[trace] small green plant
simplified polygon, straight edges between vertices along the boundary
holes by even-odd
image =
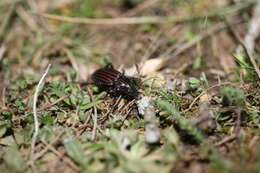
[[[191,79],[190,77],[186,84],[187,90],[189,91],[193,91],[199,88],[201,84],[200,80],[199,80],[195,78],[191,77]]]
[[[203,90],[203,84],[207,83],[207,81],[205,77],[205,76],[202,75],[200,80],[196,78],[193,77],[189,78],[189,79],[186,83],[186,91],[192,95],[192,96],[196,96],[200,94]]]
[[[240,90],[233,87],[227,87],[225,88],[220,91],[222,98],[222,104],[226,106],[244,106],[245,104],[245,96],[244,92]]]
[[[203,136],[202,132],[195,127],[183,116],[182,116],[178,110],[176,110],[174,106],[168,102],[160,99],[159,98],[156,102],[156,104],[160,110],[165,112],[168,116],[173,117],[174,117],[181,128],[181,129],[185,130],[190,134],[196,138],[197,140],[202,141],[204,137]]]
[[[244,79],[249,80],[254,80],[256,77],[254,70],[254,69],[244,56],[241,54],[236,54],[238,55],[234,55],[234,56],[236,60],[240,66],[241,69],[240,70],[245,74]]]
[[[189,101],[180,96],[178,96],[178,94],[174,91],[170,92],[164,89],[161,89],[158,93],[158,95],[156,96],[158,96],[163,100],[167,101],[172,104],[172,105],[176,107],[176,109],[181,109],[181,107],[189,102]]]

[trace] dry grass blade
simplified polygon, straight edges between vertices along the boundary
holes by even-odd
[[[37,32],[40,30],[40,29],[37,24],[33,17],[34,16],[32,16],[22,7],[20,6],[16,8],[16,12],[19,16],[32,31]]]
[[[92,114],[93,115],[92,118],[94,122],[94,124],[92,132],[91,140],[94,141],[96,139],[97,125],[98,127],[97,120],[97,108],[98,107],[94,106],[94,115]]]
[[[208,18],[212,17],[229,15],[234,13],[238,11],[249,7],[253,4],[254,4],[254,1],[249,1],[248,3],[235,5],[229,8],[225,9],[220,8],[213,12],[209,12],[201,14],[194,15],[174,16],[160,17],[156,16],[142,17],[129,17],[109,18],[101,18],[97,19],[91,18],[85,18],[69,17],[52,14],[44,13],[34,13],[36,14],[43,17],[54,20],[59,20],[59,21],[83,24],[108,25],[128,24],[134,24],[155,23],[166,23],[170,22],[175,23],[181,22],[190,21],[207,17]]]
[[[0,26],[0,40],[4,35],[6,30],[12,16],[15,10],[15,8],[17,4],[17,2],[13,2],[11,6],[8,11],[8,12],[2,21],[1,20],[2,24]]]
[[[115,18],[107,19],[109,18],[104,19],[100,19],[84,18],[68,17],[51,14],[45,13],[43,13],[38,15],[49,19],[63,21],[63,22],[67,22],[83,24],[87,24],[104,25],[108,25],[127,24],[133,24],[152,23],[163,23],[171,21],[171,22],[175,22],[181,20],[175,17],[171,17],[165,18],[159,17],[153,16],[155,17],[125,17]]]
[[[260,80],[260,71],[252,54],[254,53],[250,50],[249,49],[249,48],[244,42],[240,36],[229,21],[228,21],[226,22],[229,27],[230,31],[232,32],[237,41],[238,41],[245,51],[245,52],[254,68],[257,75]]]
[[[45,78],[48,73],[49,70],[51,66],[51,64],[49,64],[45,72],[41,78],[37,86],[34,94],[33,103],[33,109],[34,125],[34,132],[31,143],[31,149],[30,162],[29,160],[30,165],[34,166],[34,152],[36,141],[39,131],[39,124],[37,116],[37,103],[38,97],[40,90],[41,87]]]
[[[167,65],[169,61],[170,60],[181,54],[187,50],[191,48],[197,44],[199,42],[205,39],[211,35],[215,33],[219,32],[224,29],[226,28],[226,27],[225,23],[219,23],[204,31],[200,33],[195,37],[191,40],[187,42],[184,43],[180,46],[173,52],[172,51],[177,47],[174,45],[166,50],[166,52],[159,56],[163,58],[164,63],[164,66],[168,66]],[[232,24],[236,24],[242,22],[240,21],[236,21]]]
[[[230,142],[236,139],[237,135],[236,137],[236,134],[233,134],[225,138],[219,142],[214,145],[217,147],[221,146],[228,142]]]
[[[171,53],[173,48],[175,48],[175,45],[174,45],[167,50],[166,51],[163,55],[160,56],[164,57],[168,57],[168,59],[170,59],[179,55],[188,49],[194,46],[199,42],[213,34],[220,31],[226,27],[224,23],[219,23],[204,31],[200,33],[195,37],[191,40],[185,43],[179,47],[178,48],[175,52]]]
[[[94,114],[93,112],[91,115],[93,122],[92,134],[91,139],[93,142],[96,138],[96,134],[98,126],[97,119],[98,119],[97,116],[97,108],[95,104],[93,107]],[[92,93],[88,87],[87,90],[90,96],[91,101],[94,102],[95,102],[95,99]]]
[[[219,87],[224,85],[228,85],[232,83],[229,82],[223,82],[225,83],[221,83],[210,87],[206,89],[200,94],[195,98],[189,106],[188,109],[184,110],[183,113],[184,113],[192,109],[193,106],[199,98],[206,94],[208,91],[214,88]]]

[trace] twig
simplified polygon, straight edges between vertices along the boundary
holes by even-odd
[[[120,110],[118,114],[121,115],[119,114],[124,114],[122,113],[126,111],[127,112],[126,110],[134,104],[135,100],[133,100],[131,101],[125,105],[121,106],[123,107],[118,109]]]
[[[254,112],[259,113],[260,113],[260,109],[258,110],[257,108],[249,107],[248,105],[247,109]]]
[[[49,19],[62,21],[64,22],[68,22],[82,24],[87,24],[104,25],[108,25],[129,24],[133,24],[154,23],[161,23],[174,22],[172,23],[181,22],[192,21],[196,19],[205,18],[206,15],[208,19],[209,18],[212,17],[229,15],[233,13],[249,7],[254,4],[255,1],[247,1],[249,2],[245,2],[239,3],[233,6],[225,8],[225,9],[221,8],[216,10],[211,11],[205,14],[192,15],[176,16],[160,17],[156,16],[144,17],[130,17],[108,18],[103,18],[97,19],[89,18],[85,18],[69,17],[51,14],[45,13],[33,13],[38,15]]]
[[[232,84],[229,82],[223,82],[225,83],[221,83],[210,87],[206,89],[200,94],[195,98],[189,106],[188,109],[184,110],[183,113],[184,113],[190,110],[199,98],[205,94],[210,90],[214,88],[219,87],[225,85]]]
[[[127,118],[129,114],[132,110],[134,108],[131,108],[131,107],[135,102],[135,100],[133,100],[127,104],[123,109],[122,107],[122,111],[120,111],[119,115],[123,113],[126,109],[130,107],[130,108],[130,109],[127,110],[125,115],[122,119],[122,122],[120,126],[119,125],[120,129],[124,124],[124,123]]]
[[[225,138],[219,142],[215,144],[216,147],[221,146],[226,143],[234,140],[234,138],[235,140],[237,136],[235,135],[237,134],[233,134]]]
[[[38,109],[37,112],[40,112],[44,110],[57,104],[61,102],[67,98],[70,97],[71,93],[70,95],[68,95],[61,97],[52,103],[48,104],[49,105],[43,106],[43,107]]]
[[[173,22],[182,21],[178,18],[174,17],[158,17],[154,16],[150,17],[129,17],[111,18],[102,18],[98,19],[86,18],[68,17],[64,16],[55,15],[53,14],[43,13],[38,15],[49,19],[61,21],[66,22],[82,24],[86,24],[105,25],[109,25],[128,24],[133,24],[152,23],[158,23]],[[186,19],[181,19],[184,20]]]
[[[38,97],[40,90],[41,86],[43,83],[44,79],[48,73],[49,70],[51,66],[51,64],[49,64],[45,72],[41,78],[37,86],[34,94],[33,105],[33,109],[34,125],[34,132],[31,143],[31,148],[30,161],[31,165],[34,165],[34,152],[36,140],[39,132],[39,124],[37,116],[37,103]]]
[[[115,110],[115,109],[118,105],[120,100],[121,100],[122,96],[120,95],[116,100],[114,104],[109,107],[111,109],[107,110],[107,111],[103,117],[100,121],[101,124],[105,122],[108,118],[110,113]]]

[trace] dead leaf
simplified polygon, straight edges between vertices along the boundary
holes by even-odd
[[[162,58],[156,58],[154,59],[150,59],[144,62],[141,67],[140,71],[141,75],[145,76],[152,73],[156,72],[160,69],[165,65],[166,59]]]

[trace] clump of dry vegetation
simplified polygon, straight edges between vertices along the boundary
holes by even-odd
[[[260,2],[256,0],[183,1],[179,0],[68,0],[52,1],[48,0],[1,0],[0,5],[0,166],[0,172],[174,172],[221,172],[260,172],[260,148],[259,144],[260,114],[260,44],[259,39],[260,29]],[[139,97],[133,100],[113,96],[94,85],[89,84],[91,74],[97,69],[111,62],[118,69],[133,77],[134,82],[139,85]]]

